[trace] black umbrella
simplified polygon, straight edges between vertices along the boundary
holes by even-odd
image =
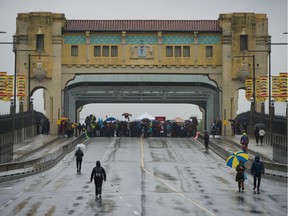
[[[259,128],[266,128],[266,125],[262,123],[258,123],[254,125],[254,128],[258,127]]]
[[[144,118],[140,121],[145,122],[150,122],[151,120],[147,118]]]
[[[128,113],[124,113],[121,115],[128,119],[129,122],[130,120],[129,116],[133,117],[131,116],[133,115]]]

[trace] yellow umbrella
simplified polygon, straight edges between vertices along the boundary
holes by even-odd
[[[242,151],[239,151],[235,152],[227,158],[226,162],[227,166],[231,166],[229,167],[234,168],[241,162],[239,161],[247,162],[249,157],[248,154]]]

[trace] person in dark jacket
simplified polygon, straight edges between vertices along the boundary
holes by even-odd
[[[260,192],[260,188],[261,178],[262,174],[265,174],[265,170],[264,165],[262,161],[260,161],[260,157],[258,156],[256,156],[254,161],[251,166],[251,174],[253,175],[254,179],[254,186],[253,190],[255,194],[256,193],[255,188],[256,190],[256,182],[257,184],[257,191],[258,195]]]
[[[241,162],[237,165],[236,170],[237,174],[236,172],[236,180],[238,183],[238,190],[240,193],[241,189],[242,189],[243,192],[245,188],[244,187],[244,180],[245,180],[244,176],[246,168],[243,161],[239,161]]]
[[[207,152],[209,149],[209,141],[210,139],[209,132],[205,131],[204,134],[204,138],[205,148]]]
[[[105,170],[101,165],[100,161],[97,161],[96,163],[96,167],[94,167],[91,173],[90,181],[91,183],[94,178],[95,188],[95,192],[96,198],[101,198],[102,190],[102,186],[103,180],[106,181],[106,174]]]
[[[259,140],[259,129],[257,126],[254,131],[254,138],[255,136],[257,146],[258,146]]]
[[[80,147],[79,146],[76,152],[75,151],[76,163],[77,173],[81,173],[82,157],[83,159],[84,154]]]

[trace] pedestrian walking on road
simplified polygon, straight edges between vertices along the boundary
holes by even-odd
[[[209,133],[210,132],[206,131],[204,133],[204,138],[205,148],[208,153],[209,147],[209,142],[210,138]]]
[[[259,129],[257,126],[254,131],[254,138],[255,136],[257,146],[258,146],[259,140]]]
[[[260,161],[260,157],[258,156],[256,156],[254,161],[251,166],[251,174],[253,175],[254,179],[254,185],[253,190],[255,194],[256,192],[256,186],[257,188],[257,192],[259,195],[260,191],[260,186],[262,174],[265,174],[265,170],[264,165],[262,161]]]
[[[242,145],[242,150],[246,153],[248,153],[248,149],[249,139],[246,133],[243,133],[243,134],[240,140],[240,144]]]
[[[94,178],[95,188],[95,192],[96,198],[101,198],[102,190],[102,186],[103,180],[106,181],[106,174],[105,170],[101,165],[100,161],[97,161],[96,163],[96,167],[94,167],[91,173],[90,181],[91,183]]]
[[[242,189],[242,193],[245,189],[244,185],[245,177],[245,172],[246,168],[243,161],[239,161],[241,162],[237,165],[236,170],[237,174],[236,172],[236,180],[238,183],[238,190],[240,193]]]
[[[79,173],[80,175],[81,171],[82,159],[84,155],[84,154],[80,147],[79,146],[76,152],[75,151],[76,163],[77,173]]]
[[[265,135],[265,132],[262,128],[259,132],[259,134],[261,145],[263,145],[263,139]]]

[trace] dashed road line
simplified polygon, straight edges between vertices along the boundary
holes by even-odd
[[[144,153],[143,140],[142,137],[140,142],[141,146],[141,168],[142,168],[144,172],[148,174],[154,178],[162,184],[173,191],[177,194],[190,202],[197,207],[210,215],[215,216],[215,214],[195,201],[193,200],[189,197],[183,193],[178,191],[178,190],[173,187],[154,175],[148,170],[145,168],[144,161]]]

